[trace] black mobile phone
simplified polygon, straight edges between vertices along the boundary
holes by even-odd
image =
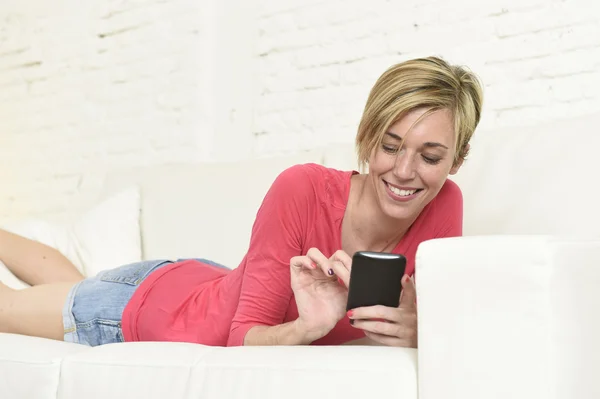
[[[401,281],[406,269],[406,257],[400,254],[385,253],[381,252],[360,251],[353,254],[352,266],[350,276],[347,311],[358,307],[380,305],[391,307],[398,307],[402,288]]]

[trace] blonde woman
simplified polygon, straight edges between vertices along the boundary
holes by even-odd
[[[296,165],[282,172],[272,184],[257,214],[248,251],[237,268],[230,270],[206,260],[148,261],[119,267],[84,279],[64,257],[45,246],[5,232],[0,236],[0,258],[16,275],[34,286],[18,292],[0,284],[0,331],[63,340],[92,346],[123,341],[175,341],[224,346],[256,345],[351,344],[357,343],[417,347],[417,313],[413,278],[415,253],[419,244],[425,240],[462,235],[462,198],[460,190],[447,176],[458,172],[469,149],[469,142],[479,122],[482,106],[482,89],[475,75],[462,67],[450,65],[442,59],[431,57],[407,61],[391,67],[377,80],[368,98],[356,138],[359,161],[368,167],[368,173],[335,170],[314,164]],[[407,258],[406,274],[402,280],[403,294],[398,307],[374,306],[345,311],[352,254],[360,250],[400,253]]]

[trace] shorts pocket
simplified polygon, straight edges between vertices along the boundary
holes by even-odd
[[[77,329],[78,343],[90,346],[96,346],[100,345],[124,342],[121,326],[121,322],[96,318],[87,322],[77,324]]]
[[[137,262],[112,269],[103,271],[98,274],[97,277],[101,281],[125,284],[136,286],[140,284],[152,271],[163,265],[171,262],[167,260],[154,260],[150,261]]]
[[[114,343],[124,342],[121,326],[121,322],[116,322],[111,320],[107,320],[97,319],[96,324],[97,332],[99,339],[96,345],[99,345],[105,342]]]

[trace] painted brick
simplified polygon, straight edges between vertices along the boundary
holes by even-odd
[[[468,65],[481,77],[485,87],[486,101],[481,127],[512,126],[589,112],[600,108],[600,79],[597,74],[600,45],[600,8],[594,1],[577,1],[509,0],[511,1],[473,2],[410,1],[404,2],[331,2],[290,9],[280,9],[271,14],[265,11],[259,19],[261,48],[258,86],[266,89],[254,109],[253,131],[261,132],[262,150],[275,154],[282,150],[275,139],[267,136],[279,136],[283,120],[272,115],[284,113],[291,108],[298,110],[299,125],[285,126],[287,132],[309,131],[320,138],[320,146],[330,142],[352,142],[364,103],[373,82],[391,64],[415,57],[434,54],[443,56],[451,62]],[[310,71],[314,76],[308,79],[301,78],[303,71]],[[342,7],[351,11],[334,15]],[[332,79],[334,67],[339,78]],[[320,38],[320,43],[314,43],[315,37]],[[304,111],[309,108],[309,117]]]
[[[335,143],[352,143],[371,85],[389,65],[414,57],[435,54],[454,62],[470,66],[484,81],[486,101],[481,127],[516,126],[597,111],[600,106],[600,6],[592,0],[510,0],[445,2],[440,0],[374,1],[262,0],[247,2],[240,0],[194,0],[78,1],[6,0],[0,10],[0,143],[1,171],[0,220],[28,216],[58,217],[72,210],[78,199],[98,189],[103,172],[124,167],[177,162],[228,160],[291,153]]]

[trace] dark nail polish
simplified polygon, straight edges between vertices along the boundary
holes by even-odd
[[[334,273],[333,269],[328,269],[328,273],[331,277],[332,275],[333,277]]]

